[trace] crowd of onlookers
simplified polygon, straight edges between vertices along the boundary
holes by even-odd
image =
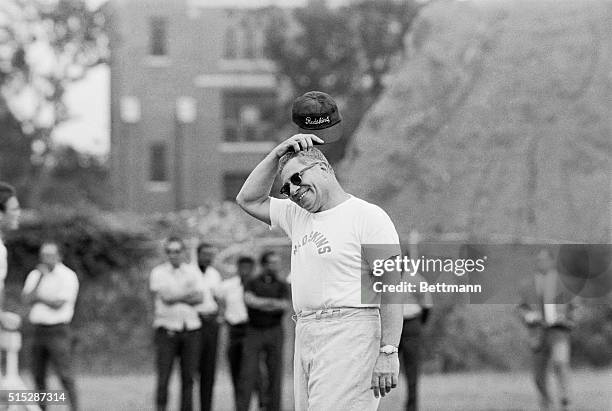
[[[225,280],[212,265],[217,250],[213,245],[203,242],[189,246],[180,237],[170,237],[163,242],[167,261],[153,268],[150,278],[150,286],[155,302],[154,320],[157,374],[156,405],[159,410],[165,409],[168,401],[168,384],[175,358],[179,360],[181,379],[181,410],[191,410],[193,387],[199,376],[201,410],[212,410],[219,328],[222,323],[227,323],[229,337],[227,354],[233,385],[236,410],[249,410],[252,393],[257,390],[260,409],[280,410],[281,396],[283,333],[282,322],[283,315],[289,308],[290,291],[287,282],[279,276],[281,257],[274,251],[263,251],[257,263],[252,256],[237,256],[233,275]]]

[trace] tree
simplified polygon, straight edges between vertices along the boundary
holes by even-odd
[[[109,170],[106,162],[93,155],[79,152],[71,146],[55,146],[53,155],[54,163],[47,184],[41,188],[40,197],[41,202],[47,205],[56,205],[72,207],[83,205],[94,205],[101,209],[110,209],[112,205],[109,197],[110,187]]]
[[[267,52],[270,58],[275,61],[281,75],[286,78],[293,89],[295,96],[310,90],[322,90],[334,96],[343,107],[343,137],[338,144],[331,144],[326,153],[331,162],[336,162],[343,157],[346,145],[363,115],[384,89],[384,79],[393,67],[394,61],[402,57],[404,49],[404,39],[421,6],[415,0],[361,0],[339,8],[330,8],[324,0],[309,2],[304,8],[297,8],[289,15],[278,11],[273,13],[267,34]]]
[[[83,78],[89,68],[105,62],[108,57],[108,46],[106,24],[102,9],[89,9],[83,0],[3,0],[0,6],[0,14],[3,18],[0,28],[0,121],[2,128],[2,146],[10,150],[2,152],[2,165],[0,171],[2,178],[10,177],[21,190],[23,203],[34,207],[39,204],[41,191],[51,173],[54,162],[51,141],[52,130],[70,117],[63,99],[67,85]],[[17,161],[22,165],[17,170],[13,167]]]

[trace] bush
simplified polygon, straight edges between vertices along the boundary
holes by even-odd
[[[77,273],[81,284],[73,324],[76,332],[78,353],[85,370],[107,370],[113,362],[130,366],[150,354],[150,338],[143,338],[143,334],[150,332],[151,311],[147,287],[147,279],[156,251],[155,234],[141,218],[103,213],[93,209],[70,210],[53,208],[40,213],[25,215],[21,227],[7,239],[10,272],[7,281],[7,308],[25,316],[28,310],[19,303],[19,295],[27,273],[37,265],[39,247],[44,240],[56,240],[62,248],[63,262]],[[23,356],[27,357],[30,328],[26,323]]]

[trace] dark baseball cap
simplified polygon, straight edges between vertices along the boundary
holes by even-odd
[[[292,120],[300,129],[309,130],[322,130],[333,126],[339,123],[342,119],[336,103],[331,96],[323,92],[317,91],[310,91],[296,98],[293,103],[292,110]]]

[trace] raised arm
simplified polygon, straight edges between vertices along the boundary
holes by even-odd
[[[307,150],[313,146],[313,141],[320,143],[324,142],[317,136],[310,134],[297,134],[279,144],[260,162],[250,174],[241,189],[236,198],[237,204],[246,212],[250,215],[270,225],[270,202],[269,195],[276,175],[279,159],[285,154],[290,151],[296,151]]]

